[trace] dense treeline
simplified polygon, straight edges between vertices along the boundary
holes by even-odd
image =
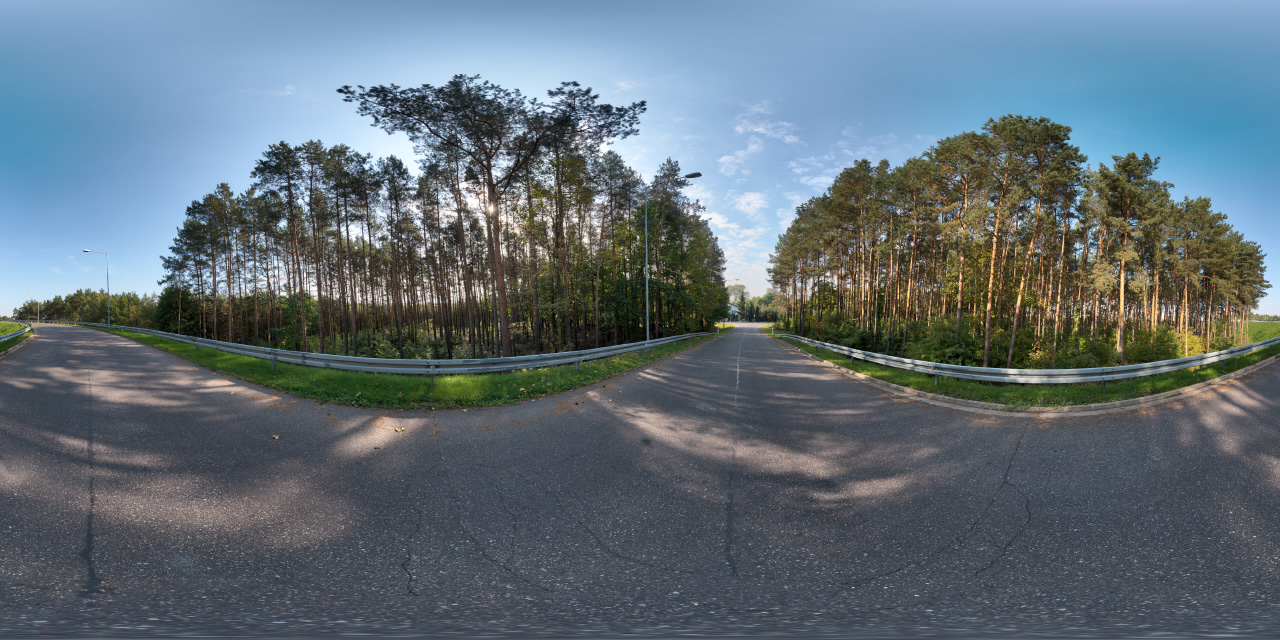
[[[704,329],[726,314],[722,253],[697,203],[681,195],[686,182],[677,163],[667,160],[648,185],[604,144],[634,134],[644,102],[625,107],[597,104],[597,96],[573,82],[551,91],[547,104],[468,76],[457,76],[444,86],[344,88],[340,92],[377,126],[411,136],[421,156],[417,173],[395,156],[375,159],[343,145],[273,143],[252,169],[253,186],[236,194],[226,182],[191,204],[164,263],[166,287],[157,304],[157,328],[220,339],[345,354],[391,357],[476,357],[592,347],[645,339],[645,277],[651,287],[650,329],[655,337]],[[650,270],[645,273],[646,219]]]
[[[29,300],[13,310],[14,319],[33,322],[38,319],[77,322],[108,323],[108,296],[105,291],[82,289],[66,296],[56,296],[50,300],[39,301]],[[110,294],[110,319],[113,324],[151,328],[156,317],[159,297],[153,294],[140,294],[128,292]]]
[[[1234,230],[1206,198],[1171,200],[1168,184],[1154,177],[1160,159],[1131,153],[1092,169],[1069,139],[1070,128],[1047,119],[1010,115],[988,121],[981,130],[950,137],[898,167],[861,161],[841,173],[825,193],[802,204],[771,258],[770,278],[785,298],[783,324],[791,330],[854,346],[930,360],[981,366],[1081,367],[1172,358],[1247,342],[1250,313],[1267,287],[1261,248]]]
[[[775,290],[771,288],[762,296],[751,297],[743,284],[727,286],[730,303],[737,309],[731,308],[730,319],[735,321],[750,322],[775,322],[779,320],[782,299]]]

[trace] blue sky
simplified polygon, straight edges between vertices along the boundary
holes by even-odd
[[[767,258],[796,203],[822,192],[839,169],[862,157],[900,162],[936,142],[1006,113],[1046,116],[1073,128],[1073,140],[1094,164],[1131,151],[1163,157],[1157,177],[1175,184],[1175,197],[1208,195],[1246,237],[1262,244],[1272,266],[1280,255],[1280,230],[1271,192],[1280,170],[1278,139],[1280,6],[1265,3],[1091,2],[1056,3],[656,2],[624,6],[612,3],[24,2],[0,0],[0,274],[0,314],[27,300],[105,285],[103,258],[80,250],[110,251],[112,291],[156,291],[161,261],[187,204],[225,181],[238,191],[248,186],[251,166],[271,142],[316,139],[379,155],[414,156],[407,140],[374,129],[334,92],[342,84],[440,84],[456,73],[469,73],[534,96],[571,79],[593,88],[609,103],[649,102],[639,135],[614,147],[647,177],[666,156],[703,175],[689,192],[702,199],[729,260],[727,279],[740,279],[754,295],[765,291]],[[1262,300],[1261,313],[1280,313],[1280,294]]]

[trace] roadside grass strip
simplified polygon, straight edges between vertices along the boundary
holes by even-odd
[[[849,356],[814,347],[792,339],[777,337],[783,341],[801,350],[850,370],[890,383],[920,391],[962,399],[1001,404],[1014,408],[1083,405],[1127,400],[1159,394],[1213,379],[1280,354],[1280,345],[1204,366],[1151,376],[1108,382],[1105,394],[1100,383],[1084,383],[1041,385],[1023,385],[1015,383],[993,383],[941,376],[936,386],[934,376],[884,366],[859,360],[851,360]]]
[[[714,335],[655,346],[642,354],[638,351],[582,362],[578,371],[573,364],[505,373],[439,375],[435,376],[373,373],[328,369],[281,363],[272,371],[270,361],[196,346],[150,335],[121,330],[111,332],[157,348],[217,372],[289,394],[330,403],[359,407],[426,410],[507,405],[532,400],[596,383],[662,359],[714,339]]]
[[[1250,342],[1259,342],[1280,336],[1280,322],[1254,321],[1250,323]]]
[[[30,331],[26,333],[0,342],[0,353],[4,352],[10,348],[15,346],[32,335]],[[15,323],[4,322],[0,322],[0,335],[5,335],[22,329],[23,325]]]

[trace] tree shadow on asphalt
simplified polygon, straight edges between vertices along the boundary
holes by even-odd
[[[51,523],[83,522],[90,402],[84,369],[93,369],[94,472],[102,501],[99,527],[118,544],[141,544],[162,563],[187,556],[189,567],[171,570],[170,583],[213,589],[235,574],[245,588],[289,582],[323,591],[334,570],[315,558],[380,548],[364,580],[404,595],[458,591],[493,600],[497,611],[512,597],[552,602],[646,599],[673,606],[694,599],[742,609],[795,601],[787,591],[803,584],[805,606],[850,612],[951,601],[958,609],[1066,608],[1096,622],[1146,602],[1153,611],[1203,611],[1217,603],[1269,603],[1280,557],[1280,436],[1276,431],[1277,375],[1266,370],[1227,388],[1153,408],[1094,417],[991,416],[922,404],[852,381],[780,349],[755,357],[751,371],[737,370],[736,351],[718,341],[650,368],[556,397],[499,409],[431,414],[369,411],[316,404],[223,378],[135,343],[70,332],[51,336],[74,348],[74,356],[54,362],[52,349],[27,349],[0,371],[0,489],[21,498],[11,513]],[[104,542],[102,572],[119,590],[146,573],[124,566],[127,555]],[[8,563],[39,565],[27,528],[8,541]]]

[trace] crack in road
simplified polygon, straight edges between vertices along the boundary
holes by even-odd
[[[1026,516],[1022,524],[1017,532],[1007,540],[1000,553],[986,566],[974,573],[978,575],[993,567],[998,561],[1007,555],[1009,549],[1023,533],[1029,524],[1032,516],[1029,499],[1023,491],[1016,485],[1006,481],[1007,486],[1013,488],[1023,499]]]
[[[1020,529],[1007,542],[1000,555],[987,566],[977,572],[982,573],[1004,554],[1026,527],[1029,522],[1030,514],[1029,502],[1021,490],[1007,480],[1029,427],[1024,427],[1017,440],[999,484],[993,493],[987,505],[983,510],[964,532],[956,536],[948,543],[932,554],[920,560],[908,563],[889,571],[862,579],[843,583],[845,588],[854,588],[922,566],[944,555],[949,551],[969,539],[994,506],[1002,490],[1008,485],[1024,497],[1024,506],[1027,510],[1028,518]]]
[[[451,491],[450,501],[454,508],[455,520],[460,529],[472,544],[487,561],[518,580],[530,586],[547,593],[556,593],[556,590],[550,588],[534,582],[508,566],[509,556],[507,560],[500,560],[489,553],[488,549],[479,541],[471,530],[463,521],[460,490],[453,477],[451,466],[445,457],[443,443],[448,439],[438,436],[441,443],[438,447],[438,455]]]
[[[519,518],[508,508],[505,498],[505,493],[501,487],[488,475],[484,475],[482,478],[494,491],[497,496],[499,504],[502,510],[507,516],[509,532],[507,542],[507,554],[504,563],[509,563],[514,556],[519,522]],[[476,468],[486,467],[487,465],[473,464],[469,467]]]
[[[999,493],[1005,486],[1012,487],[1023,499],[1026,516],[1018,531],[1006,542],[998,556],[991,560],[986,567],[978,570],[974,575],[978,575],[991,568],[995,563],[1006,555],[1009,549],[1026,528],[1031,519],[1030,501],[1022,490],[1008,480],[1015,460],[1020,450],[1021,445],[1030,427],[1025,427],[1020,435],[1002,478],[1001,484],[992,498],[992,504]],[[988,511],[991,505],[989,503]]]
[[[564,505],[558,494],[551,490],[528,478],[523,478],[531,484],[549,495],[561,513],[572,520],[580,528],[588,534],[605,553],[621,560],[649,568],[670,573],[693,574],[692,570],[674,569],[647,562],[637,558],[623,554],[613,548],[579,518],[568,510]]]
[[[425,514],[421,508],[412,505],[411,508],[417,515],[415,528],[409,538],[407,545],[406,559],[401,565],[407,576],[407,590],[410,595],[416,596],[420,595],[414,586],[416,577],[408,565],[414,560],[413,547],[414,540],[421,531],[422,521]]]
[[[735,518],[735,480],[737,464],[736,455],[736,430],[730,427],[730,445],[731,453],[726,482],[724,548],[723,550],[725,561],[729,568],[731,576],[738,577],[738,571],[734,554]],[[738,406],[738,394],[740,386],[740,365],[742,349],[747,335],[743,333],[735,363],[735,385],[733,399],[734,414],[736,415]]]
[[[414,561],[414,543],[422,528],[422,524],[425,513],[419,506],[410,505],[410,507],[417,515],[415,526],[406,543],[406,560],[400,565],[407,575],[407,590],[410,595],[416,596],[420,595],[413,584],[417,581],[417,577],[409,566]],[[425,475],[437,469],[440,465],[436,464],[420,473]],[[410,499],[408,495],[413,485],[406,483],[406,503]]]
[[[87,442],[87,459],[89,470],[89,506],[86,523],[85,538],[85,543],[79,555],[85,563],[87,574],[86,579],[78,595],[83,598],[90,598],[103,592],[102,585],[103,581],[97,572],[94,554],[94,519],[96,504],[94,435],[94,403],[92,371],[87,369],[89,402]]]

